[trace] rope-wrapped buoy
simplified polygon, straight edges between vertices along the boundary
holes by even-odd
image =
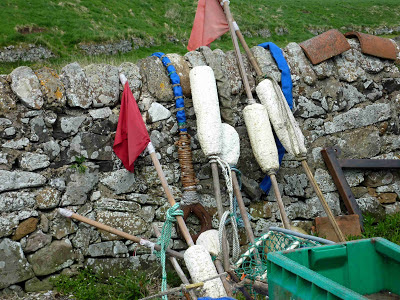
[[[275,173],[279,168],[279,163],[278,154],[267,111],[262,104],[255,103],[245,107],[243,111],[243,115],[253,151],[253,153],[259,165],[264,173]]]
[[[197,122],[198,137],[202,150],[206,156],[217,155],[221,152],[221,120],[219,107],[218,94],[213,70],[207,66],[197,66],[190,71],[190,81],[193,104],[196,116]]]
[[[205,247],[200,245],[195,245],[185,250],[184,257],[185,263],[191,276],[193,282],[201,282],[210,277],[218,275],[211,258],[209,253]],[[226,297],[227,295],[223,286],[222,282],[220,278],[218,278],[205,282],[203,288],[207,296],[213,298]]]
[[[280,88],[277,83],[270,79],[265,79],[256,86],[256,91],[261,103],[265,106],[271,123],[275,131],[275,132],[282,144],[289,153],[301,160],[306,156],[307,150],[304,143],[304,137],[288,105]]]
[[[234,127],[228,124],[224,123],[222,125],[222,148],[220,156],[221,159],[226,162],[231,166],[236,166],[240,156],[240,140],[239,136]]]

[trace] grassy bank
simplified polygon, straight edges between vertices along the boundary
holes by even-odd
[[[141,1],[135,0],[125,1],[79,0],[59,1],[37,0],[2,0],[0,4],[0,46],[16,45],[29,43],[46,46],[57,55],[56,59],[49,60],[48,64],[55,66],[76,60],[86,62],[102,60],[105,58],[86,59],[77,45],[104,42],[110,42],[133,38],[146,48],[132,51],[123,55],[118,55],[109,60],[119,63],[124,60],[134,61],[148,55],[157,50],[185,54],[198,1],[191,0],[159,1],[155,0]],[[265,1],[261,0],[233,0],[230,5],[233,14],[246,38],[248,44],[252,46],[265,41],[273,41],[281,47],[292,41],[299,42],[314,36],[311,32],[322,31],[331,28],[337,28],[341,30],[389,27],[394,28],[399,26],[400,4],[399,0],[383,0],[379,1],[365,0],[342,1],[336,0],[329,1],[305,0],[301,1],[289,0],[282,1],[278,0]],[[226,50],[233,49],[228,33],[218,40],[211,47]],[[8,71],[19,64],[3,64],[0,68],[1,73]]]

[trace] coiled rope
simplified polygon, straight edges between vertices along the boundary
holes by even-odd
[[[160,258],[162,267],[162,281],[161,290],[162,292],[167,290],[167,281],[166,264],[165,266],[166,258],[166,250],[169,246],[171,238],[172,230],[173,223],[176,222],[176,216],[183,216],[183,211],[179,209],[179,204],[177,203],[166,211],[166,217],[166,221],[165,221],[162,229],[161,236],[157,240],[157,244],[161,246],[161,250],[155,252],[156,256]],[[163,295],[163,300],[167,300],[168,299],[167,295]]]
[[[223,237],[226,230],[225,226],[228,218],[230,219],[232,227],[232,261],[236,262],[239,256],[240,252],[240,248],[238,232],[238,228],[236,220],[236,213],[234,209],[233,188],[231,172],[231,169],[228,163],[224,161],[218,156],[209,156],[210,163],[216,162],[221,168],[225,181],[229,198],[230,206],[229,211],[225,211],[220,220],[218,234],[219,232],[219,241],[221,249],[220,254],[221,258],[223,255],[222,245],[223,243]]]

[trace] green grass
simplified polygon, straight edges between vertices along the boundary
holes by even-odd
[[[351,240],[363,238],[382,237],[392,242],[400,245],[400,212],[392,215],[386,215],[382,218],[378,218],[370,214],[364,215],[364,232],[361,237],[357,237],[351,236],[347,237],[348,240]]]
[[[184,54],[190,34],[197,4],[196,0],[168,0],[164,1],[154,0],[141,1],[135,0],[126,1],[84,0],[55,1],[43,0],[1,0],[0,5],[0,46],[14,45],[31,43],[46,46],[56,54],[57,58],[44,63],[54,67],[58,67],[72,61],[88,63],[93,61],[84,57],[77,46],[80,43],[91,43],[115,41],[134,37],[142,39],[151,48],[135,50],[128,54],[112,57],[111,62],[117,64],[123,61],[134,61],[147,56],[156,51]],[[325,30],[331,28],[337,28],[343,31],[352,28],[363,30],[367,27],[374,28],[385,26],[398,26],[400,11],[400,2],[396,0],[354,0],[350,1],[336,0],[327,1],[307,0],[300,1],[290,0],[251,0],[232,0],[230,8],[250,47],[265,41],[272,41],[282,47],[291,42],[299,42],[314,36],[309,32],[310,28]],[[225,51],[233,48],[228,33],[212,44],[212,48],[219,48]],[[0,65],[0,73],[7,73],[19,64],[7,64]],[[20,33],[21,28],[40,28],[42,32],[27,34]],[[268,28],[273,35],[267,39],[259,36],[260,30]],[[286,28],[289,33],[281,36],[274,31],[281,27]],[[35,68],[42,67],[42,63],[19,63],[25,65],[30,65]],[[101,57],[93,60],[94,62],[105,59]]]

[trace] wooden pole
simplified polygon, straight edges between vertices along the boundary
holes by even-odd
[[[182,269],[176,259],[177,258],[171,257],[169,257],[171,263],[181,280],[185,285],[188,285],[190,283]],[[161,236],[161,233],[158,228],[155,224],[152,224],[153,230],[157,238]],[[188,294],[190,295],[191,299],[196,300],[197,300],[197,296],[195,294],[193,290],[189,290]],[[188,298],[187,292],[186,294],[185,292],[185,297]]]
[[[236,197],[238,203],[239,209],[245,228],[247,236],[250,242],[253,244],[255,243],[255,239],[247,213],[243,200],[238,181],[235,171],[232,171],[232,180],[234,193]]]
[[[71,211],[66,209],[60,208],[58,212],[62,215],[90,225],[100,229],[119,236],[124,238],[146,246],[146,247],[150,247],[151,242],[157,251],[161,250],[160,246],[149,241],[133,235],[124,232],[104,224],[90,219],[75,213]],[[178,258],[183,259],[183,254],[170,249],[167,249],[166,253],[174,257]]]
[[[285,211],[284,205],[280,194],[278,184],[274,173],[269,175],[270,176],[271,182],[274,189],[275,194],[279,208],[281,216],[282,221],[284,225],[284,228],[289,229],[290,229],[290,222]]]
[[[226,278],[226,276],[222,276],[221,279],[223,285],[228,297],[232,297],[232,291],[231,287]],[[225,273],[225,271],[223,267],[222,262],[217,258],[214,262],[216,269],[219,275],[220,274]]]
[[[331,224],[340,242],[345,242],[346,240],[336,221],[334,216],[319,187],[306,161],[307,160],[302,160],[301,162],[306,174],[310,181],[318,197]]]
[[[212,175],[213,179],[214,195],[215,195],[217,210],[219,219],[220,221],[224,213],[224,211],[222,203],[221,191],[220,187],[219,178],[218,167],[216,162],[211,162]],[[229,256],[229,250],[227,242],[226,236],[224,233],[222,245],[223,258],[223,262],[224,270],[228,272],[231,268],[230,269]]]

